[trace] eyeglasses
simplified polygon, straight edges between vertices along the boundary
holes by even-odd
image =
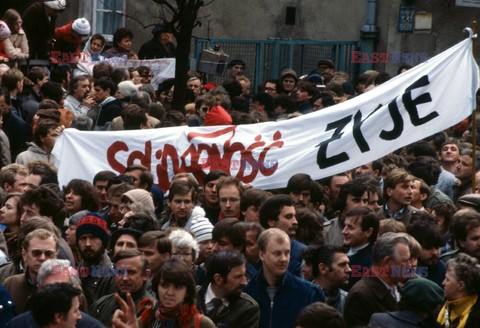
[[[45,250],[39,249],[32,249],[31,252],[32,256],[36,257],[40,257],[43,253],[44,254],[46,258],[53,258],[57,253],[57,251],[53,250],[48,250],[50,249]]]

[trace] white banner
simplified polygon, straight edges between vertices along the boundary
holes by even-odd
[[[474,7],[480,8],[480,0],[456,0],[456,4],[457,6]]]
[[[159,84],[165,80],[175,77],[175,65],[176,61],[175,58],[167,58],[148,60],[131,60],[121,57],[115,57],[109,58],[101,57],[101,61],[92,62],[81,57],[77,64],[78,68],[82,71],[91,75],[93,75],[93,67],[100,62],[104,62],[108,63],[113,67],[121,66],[130,68],[131,67],[136,68],[140,66],[146,66],[150,68],[153,76],[151,82],[156,91]]]
[[[91,181],[99,170],[111,170],[122,174],[126,166],[135,163],[141,163],[150,169],[161,188],[166,190],[174,174],[178,172],[190,172],[200,181],[210,169],[222,169],[246,182],[263,189],[285,187],[289,178],[295,173],[306,173],[317,179],[348,170],[381,157],[399,148],[452,126],[471,114],[476,105],[476,93],[479,81],[479,71],[472,55],[471,40],[467,39],[446,51],[360,96],[329,108],[286,121],[234,126],[225,126],[190,128],[186,126],[160,129],[113,132],[83,132],[68,128],[59,138],[53,151],[58,161],[60,183],[64,185],[74,178],[81,178]]]

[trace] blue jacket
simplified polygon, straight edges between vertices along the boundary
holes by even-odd
[[[272,303],[267,291],[268,284],[265,279],[263,273],[263,268],[261,268],[253,279],[249,282],[244,291],[258,302],[260,309],[260,328],[276,328],[278,327],[287,328],[295,326],[295,320],[303,308],[312,303],[319,301],[325,302],[325,295],[317,286],[293,275],[287,271],[284,275],[283,279],[278,287]]]
[[[301,275],[301,267],[303,258],[302,257],[302,250],[307,247],[306,246],[306,245],[294,239],[290,239],[291,243],[291,247],[290,260],[288,268],[288,271],[298,277],[302,276]]]
[[[373,243],[369,243],[366,247],[361,249],[356,253],[350,256],[348,256],[350,261],[350,266],[353,272],[358,273],[350,276],[348,286],[343,290],[349,291],[351,287],[361,279],[363,275],[359,275],[358,272],[363,273],[366,269],[370,269],[372,265],[372,259]]]
[[[31,311],[27,311],[29,312],[25,312],[14,318],[4,327],[8,328],[40,328],[35,322]],[[103,328],[105,327],[101,322],[87,314],[83,312],[81,312],[82,319],[78,321],[76,327],[79,328]]]

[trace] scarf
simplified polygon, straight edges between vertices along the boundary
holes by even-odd
[[[173,308],[166,308],[158,301],[154,302],[149,299],[144,299],[140,304],[140,306],[146,307],[140,318],[142,325],[147,326],[157,326],[156,321],[161,324],[160,327],[166,327],[167,321],[175,321],[177,325],[174,327],[184,328],[188,328],[198,311],[195,305],[181,304]]]
[[[451,301],[447,301],[441,310],[438,316],[437,321],[443,326],[447,327],[448,326],[445,325],[448,317],[449,324],[448,327],[450,327],[454,321],[458,319],[458,324],[455,328],[464,328],[467,321],[472,308],[477,301],[478,295],[470,296]]]

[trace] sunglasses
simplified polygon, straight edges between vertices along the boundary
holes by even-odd
[[[50,258],[54,257],[57,253],[57,251],[51,250],[32,249],[31,252],[31,254],[35,257],[39,257],[43,254],[44,254],[46,258]]]

